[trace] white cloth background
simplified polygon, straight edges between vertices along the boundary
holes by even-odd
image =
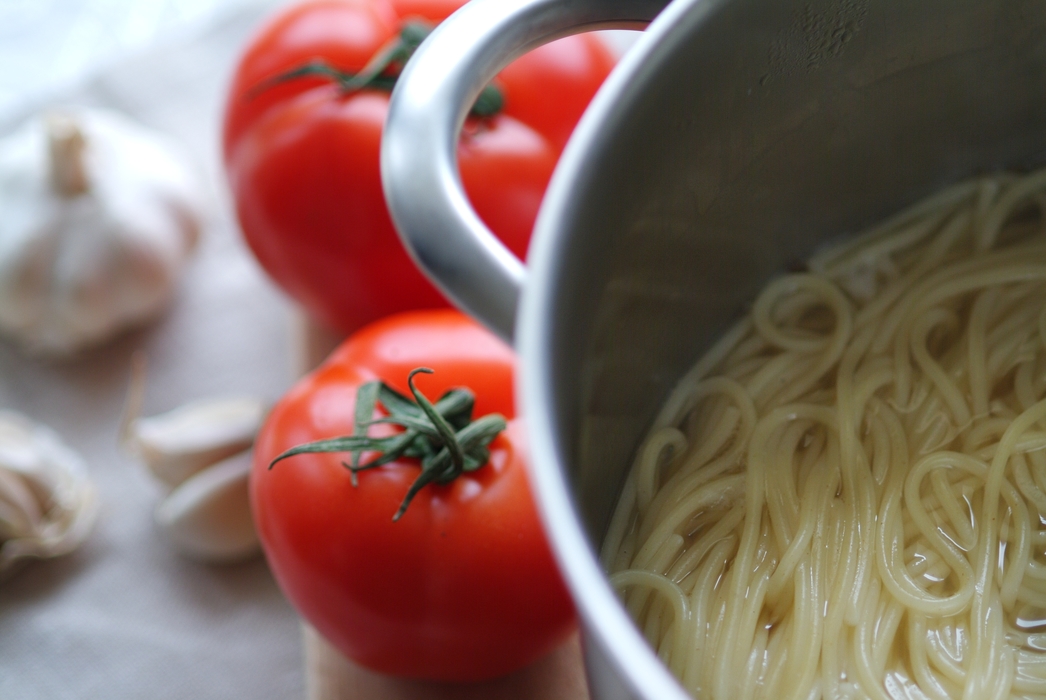
[[[178,557],[154,525],[151,513],[163,493],[159,485],[117,446],[117,431],[133,351],[144,350],[149,364],[145,415],[154,414],[204,396],[246,394],[276,400],[292,382],[292,307],[262,273],[240,239],[232,216],[218,160],[221,99],[235,56],[268,7],[241,3],[192,40],[184,32],[162,46],[117,62],[82,86],[62,92],[40,90],[14,108],[6,102],[0,133],[41,104],[72,103],[112,106],[179,139],[195,160],[211,192],[212,219],[171,310],[158,321],[70,362],[47,362],[28,359],[8,343],[0,342],[0,407],[11,408],[52,426],[86,458],[100,494],[101,512],[95,531],[80,550],[65,558],[33,563],[0,586],[0,700],[61,700],[69,697],[132,700],[289,699],[304,696],[299,623],[261,558],[229,566],[202,565]]]

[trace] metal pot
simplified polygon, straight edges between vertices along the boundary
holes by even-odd
[[[827,238],[855,231],[957,179],[1000,168],[1025,169],[1046,162],[1046,2],[1029,0],[676,0],[662,11],[598,93],[562,157],[545,197],[525,268],[482,226],[462,192],[455,165],[456,138],[468,108],[482,84],[513,57],[540,43],[583,29],[643,24],[663,8],[660,0],[474,0],[436,30],[407,67],[393,97],[382,151],[383,182],[395,222],[418,262],[456,303],[518,346],[522,363],[520,394],[528,428],[537,494],[551,540],[581,613],[588,678],[593,699],[681,699],[687,697],[641,638],[604,578],[596,556],[634,450],[669,389],[773,274],[804,258]]]

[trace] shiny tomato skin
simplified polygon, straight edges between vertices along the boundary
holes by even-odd
[[[616,59],[606,44],[592,33],[567,37],[541,46],[515,60],[499,74],[495,83],[503,87],[506,97],[505,113],[529,125],[542,134],[561,152],[587,106],[615,64]]]
[[[262,117],[240,143],[238,165],[231,178],[244,235],[258,260],[282,285],[284,289],[332,327],[353,329],[395,310],[442,307],[447,304],[434,286],[422,277],[399,240],[386,207],[373,205],[384,200],[379,179],[372,176],[370,165],[379,159],[381,131],[387,108],[387,96],[369,91],[344,100],[333,97],[337,89],[328,86],[302,93]],[[525,125],[505,115],[481,122],[463,141],[458,160],[464,185],[477,194],[477,213],[489,225],[500,231],[503,242],[518,256],[525,256],[533,218],[558,156],[545,139]]]
[[[464,0],[389,0],[398,16],[405,18],[419,18],[434,23],[438,23],[453,13],[464,4]]]
[[[282,590],[303,617],[346,656],[378,672],[428,680],[473,681],[500,676],[526,665],[548,652],[574,628],[574,610],[543,534],[527,480],[522,426],[513,413],[512,377],[516,362],[510,348],[455,310],[400,313],[361,329],[332,354],[323,365],[299,382],[273,409],[257,439],[250,488],[252,510],[269,564]],[[355,392],[362,383],[379,377],[404,392],[408,371],[420,366],[432,367],[436,374],[416,376],[416,385],[434,400],[448,388],[467,385],[477,394],[475,417],[498,411],[510,419],[508,429],[492,443],[490,463],[450,484],[423,487],[399,522],[391,519],[420,468],[409,459],[362,473],[355,488],[343,464],[345,454],[302,454],[268,467],[275,455],[302,442],[352,433]]]
[[[244,236],[261,265],[295,299],[327,325],[348,331],[383,315],[387,309],[432,308],[446,305],[441,296],[419,273],[398,240],[386,207],[373,205],[383,199],[380,180],[371,176],[370,165],[378,160],[382,125],[388,107],[385,95],[366,92],[347,100],[333,99],[330,86],[301,94],[263,117],[240,143],[237,166],[229,175]]]
[[[535,218],[559,153],[548,140],[530,127],[505,113],[490,119],[467,123],[458,149],[458,161],[461,180],[478,216],[518,258],[525,259]]]
[[[223,131],[225,169],[244,236],[265,270],[285,291],[324,324],[347,333],[382,316],[407,309],[445,307],[447,301],[410,261],[391,223],[380,187],[379,142],[389,95],[368,89],[345,96],[320,77],[300,78],[259,90],[266,80],[317,58],[348,72],[359,71],[376,52],[397,34],[404,19],[419,17],[436,23],[461,5],[461,0],[306,0],[275,15],[246,47],[229,87]],[[512,251],[523,258],[540,202],[564,142],[612,64],[609,51],[595,37],[575,35],[541,47],[512,63],[496,81],[505,96],[505,110],[495,118],[469,123],[459,155],[462,183],[479,216]],[[353,109],[356,101],[367,102],[366,108]]]

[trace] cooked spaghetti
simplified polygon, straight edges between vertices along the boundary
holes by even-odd
[[[748,313],[680,380],[639,450],[605,541],[603,562],[636,622],[662,659],[696,698],[921,698],[979,700],[1046,695],[1046,170],[1026,176],[1003,175],[962,183],[811,259],[807,272],[778,277],[763,290]]]

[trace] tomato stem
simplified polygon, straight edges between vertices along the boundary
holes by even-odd
[[[418,404],[432,423],[450,454],[454,470],[460,474],[464,468],[464,454],[452,428],[446,422],[420,390],[416,388],[413,380],[417,373],[433,374],[434,370],[429,368],[421,367],[410,372],[408,376],[408,385]]]
[[[402,394],[381,381],[368,382],[357,390],[353,431],[351,435],[316,441],[296,446],[277,456],[269,465],[270,470],[279,461],[303,453],[349,452],[350,460],[342,463],[350,472],[353,486],[358,486],[357,473],[403,458],[415,458],[421,461],[421,472],[409,488],[392,520],[397,521],[404,514],[415,495],[429,483],[445,484],[486,464],[489,459],[489,444],[508,424],[501,414],[489,414],[472,421],[475,398],[468,388],[449,389],[434,405],[415,385],[414,378],[418,373],[433,374],[433,369],[421,367],[410,372],[407,381],[414,400]],[[385,437],[372,437],[367,434],[370,426],[377,424],[393,424],[405,429],[402,433]],[[372,418],[379,403],[389,415],[376,419]],[[362,465],[360,460],[364,452],[381,453]]]
[[[416,20],[403,23],[399,34],[388,42],[374,54],[362,70],[356,73],[341,70],[320,59],[310,61],[302,65],[263,80],[252,88],[247,94],[248,100],[277,85],[305,77],[314,76],[324,77],[339,85],[343,97],[365,89],[373,89],[388,92],[392,91],[403,67],[432,30],[432,26]],[[487,118],[498,114],[504,108],[504,96],[496,86],[490,84],[483,88],[470,112],[472,116]]]

